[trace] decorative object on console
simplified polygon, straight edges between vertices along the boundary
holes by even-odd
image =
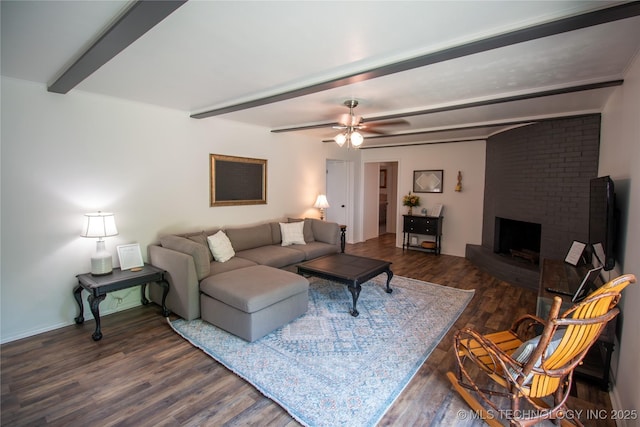
[[[96,249],[96,253],[91,257],[91,275],[103,275],[112,273],[112,255],[106,250],[104,238],[117,235],[118,233],[115,223],[115,218],[113,213],[105,213],[98,211],[99,212],[85,214],[81,237],[98,238]]]
[[[429,216],[434,217],[439,217],[442,215],[443,205],[441,204],[436,204],[429,212]]]
[[[137,242],[133,244],[121,245],[117,246],[117,251],[119,259],[120,265],[121,270],[141,271],[144,264],[141,253],[140,246]]]
[[[320,219],[324,221],[324,209],[329,208],[330,206],[326,197],[327,196],[323,194],[319,194],[314,205],[314,207],[320,209]]]
[[[457,192],[461,192],[462,190],[462,176],[461,171],[458,171],[457,180],[458,180],[456,185],[455,190]]]
[[[408,215],[412,215],[412,208],[420,205],[420,197],[410,192],[408,194],[404,196],[402,201],[403,205],[409,207],[408,214]]]
[[[443,193],[443,170],[420,170],[418,171],[414,171],[413,180],[413,192],[434,193]]]

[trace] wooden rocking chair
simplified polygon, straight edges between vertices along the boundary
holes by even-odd
[[[547,322],[537,317],[526,315],[515,321],[509,330],[486,335],[482,335],[469,328],[458,331],[454,338],[454,349],[458,365],[457,374],[448,371],[447,376],[456,390],[478,416],[491,426],[502,426],[498,418],[508,419],[511,425],[529,426],[546,419],[567,422],[569,417],[566,403],[571,387],[573,370],[580,363],[591,346],[595,343],[606,324],[618,314],[617,304],[622,290],[637,279],[630,274],[618,277],[594,291],[581,302],[559,315],[562,301],[560,297],[554,297]],[[509,410],[501,409],[491,399],[494,395],[510,399]],[[479,367],[474,370],[485,374],[475,382],[465,364]],[[475,392],[491,409],[486,409],[469,391]],[[542,329],[542,334],[527,341],[529,337]],[[553,395],[552,404],[542,400]],[[583,426],[577,418],[570,420],[577,425]]]

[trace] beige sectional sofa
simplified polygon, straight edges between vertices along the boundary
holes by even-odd
[[[166,270],[170,287],[166,302],[167,308],[188,321],[199,317],[248,341],[253,341],[305,313],[308,301],[308,280],[286,269],[301,262],[341,251],[341,231],[338,224],[314,219],[295,220],[289,219],[241,227],[208,230],[177,235],[161,236],[159,244],[149,245],[149,257],[151,264]],[[150,287],[150,298],[158,304],[162,299],[162,293]]]

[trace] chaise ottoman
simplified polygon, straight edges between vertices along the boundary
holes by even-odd
[[[257,265],[213,275],[201,281],[200,286],[201,295],[200,299],[202,319],[250,342],[254,341],[295,319],[306,312],[308,308],[308,293],[309,283],[307,279],[295,273],[263,265]]]

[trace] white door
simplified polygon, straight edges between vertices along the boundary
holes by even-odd
[[[363,224],[364,240],[366,240],[378,237],[379,233],[379,169],[380,171],[379,163],[365,163],[364,168],[364,205]]]
[[[350,165],[348,161],[331,160],[327,160],[327,168],[326,183],[327,199],[330,206],[325,212],[327,221],[337,222],[338,224],[347,225],[347,242],[351,241],[349,238],[352,225],[350,218],[350,189],[352,185],[350,175]]]

